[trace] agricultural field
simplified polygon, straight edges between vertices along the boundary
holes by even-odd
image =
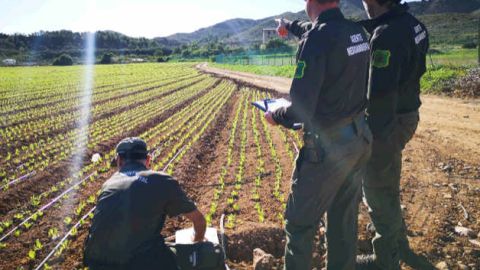
[[[146,140],[154,155],[152,169],[165,171],[174,175],[202,209],[211,225],[217,226],[221,215],[226,214],[225,227],[231,232],[262,224],[272,224],[278,229],[282,227],[286,195],[289,189],[288,180],[297,149],[301,146],[301,134],[267,126],[263,115],[249,103],[269,96],[268,92],[248,88],[198,72],[191,64],[143,64],[129,65],[95,66],[92,93],[87,92],[82,82],[84,71],[81,66],[58,68],[49,67],[33,68],[0,68],[1,113],[0,206],[0,269],[80,269],[83,244],[101,185],[114,171],[109,164],[117,141],[128,136],[139,136]],[[169,222],[165,231],[167,237],[180,227],[190,225],[179,219]],[[90,160],[95,153],[100,154],[101,160]],[[249,255],[237,255],[239,260],[248,259]]]
[[[230,265],[237,269],[250,269],[253,248],[261,248],[275,256],[277,269],[281,268],[284,243],[284,212],[294,161],[302,142],[302,133],[267,125],[262,113],[249,104],[253,101],[268,97],[287,96],[285,91],[274,92],[271,87],[250,82],[266,81],[265,77],[229,80],[228,74],[213,73],[192,63],[162,64],[98,65],[94,68],[91,88],[85,86],[84,66],[0,68],[0,269],[83,269],[82,258],[83,245],[101,186],[116,170],[109,166],[117,141],[128,136],[138,136],[146,140],[153,155],[152,169],[165,171],[175,177],[205,215],[209,225],[219,228],[220,217],[224,214],[228,240],[227,253]],[[478,104],[428,98],[424,107],[424,118],[419,133],[406,149],[403,185],[407,221],[413,247],[436,263],[450,257],[447,263],[453,265],[459,261],[479,269],[480,248],[451,231],[458,223],[479,231],[480,176],[478,137],[480,133]],[[370,240],[372,235],[365,233],[368,216],[365,207],[361,205],[360,224],[360,251],[371,252]],[[171,236],[177,230],[191,225],[183,217],[168,220],[163,232],[165,236]],[[316,242],[315,263],[320,266],[325,250],[321,231]],[[279,78],[276,84],[283,89],[288,89],[288,80]],[[101,159],[91,159],[96,154],[100,154]],[[464,217],[460,204],[469,216]],[[459,115],[449,115],[452,110]]]

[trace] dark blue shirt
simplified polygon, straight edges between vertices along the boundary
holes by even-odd
[[[194,211],[196,207],[181,189],[177,181],[170,176],[159,172],[149,171],[141,163],[132,163],[125,166],[104,183],[97,205],[85,248],[85,259],[104,263],[121,264],[126,264],[137,254],[147,252],[154,245],[164,241],[160,233],[164,225],[166,215],[171,217]]]

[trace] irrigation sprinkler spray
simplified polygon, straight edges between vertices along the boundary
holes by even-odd
[[[84,78],[81,87],[83,93],[80,102],[80,112],[79,117],[76,122],[76,126],[78,133],[73,139],[74,146],[69,173],[72,178],[81,178],[82,176],[80,172],[83,166],[89,140],[89,125],[91,118],[91,103],[94,83],[95,45],[95,32],[92,28],[90,32],[85,33],[85,48],[83,72]],[[70,201],[66,201],[62,210],[65,215],[72,213],[72,205],[75,205]],[[93,7],[94,1],[88,1],[89,15],[94,15],[92,11],[94,11]],[[73,200],[73,194],[67,200]]]
[[[76,147],[73,156],[73,163],[70,171],[71,175],[75,175],[80,169],[82,165],[88,142],[88,132],[91,110],[91,100],[93,89],[94,61],[95,62],[95,32],[88,32],[86,35],[86,48],[84,72],[83,91],[84,94],[81,99],[80,104],[80,115],[76,125],[79,130],[79,134],[76,138],[75,145]]]

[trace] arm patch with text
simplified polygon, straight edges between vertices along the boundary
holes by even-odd
[[[296,68],[294,77],[295,79],[299,79],[303,78],[305,73],[306,63],[305,61],[299,61]]]
[[[390,62],[391,52],[388,50],[375,50],[373,53],[372,59],[372,63],[373,67],[380,68],[385,68],[389,66]]]

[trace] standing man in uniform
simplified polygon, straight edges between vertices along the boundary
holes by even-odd
[[[402,151],[415,132],[419,119],[418,110],[421,104],[420,99],[420,79],[426,70],[426,54],[428,50],[428,33],[424,25],[407,12],[409,8],[407,4],[400,5],[401,0],[363,0],[366,11],[371,19],[360,22],[370,34],[371,53],[367,116],[369,125],[374,135],[374,139],[372,157],[368,164],[367,174],[364,183],[364,195],[369,205],[372,222],[376,228],[377,234],[373,241],[375,255],[361,256],[356,269],[399,269],[399,258],[414,269],[435,269],[423,256],[417,255],[410,249],[401,212],[400,199],[400,179],[402,156]],[[311,28],[312,24],[308,22],[291,21],[280,19],[278,28],[279,33],[287,30],[299,37]]]
[[[314,237],[317,231],[320,218],[327,212],[327,237],[328,243],[327,270],[351,270],[355,268],[357,245],[357,231],[358,205],[361,198],[361,182],[364,176],[365,165],[370,156],[372,135],[365,120],[366,92],[369,52],[369,44],[365,33],[361,26],[345,19],[338,6],[339,0],[306,0],[306,12],[314,24],[302,37],[297,56],[297,67],[290,91],[292,105],[264,115],[268,122],[274,125],[278,124],[290,128],[296,123],[304,123],[304,144],[297,159],[286,211],[286,231],[285,270],[310,270]]]
[[[85,243],[84,258],[85,265],[92,270],[128,270],[132,269],[153,270],[169,270],[178,269],[173,254],[165,244],[161,232],[167,215],[171,217],[182,214],[194,223],[194,242],[203,241],[206,228],[206,223],[204,217],[197,209],[195,205],[184,193],[176,180],[165,174],[148,170],[150,159],[145,142],[138,138],[126,138],[121,141],[116,148],[116,164],[120,169],[103,186],[101,193],[99,197],[89,235]]]
[[[370,34],[371,53],[369,87],[369,105],[367,109],[367,120],[374,137],[372,156],[367,166],[367,171],[364,183],[364,192],[369,208],[371,218],[376,230],[376,235],[373,240],[374,255],[366,256],[359,258],[359,269],[400,269],[399,261],[401,260],[415,269],[435,269],[425,258],[414,253],[409,246],[406,232],[406,228],[402,215],[400,196],[400,184],[402,161],[402,151],[414,135],[419,121],[420,93],[420,79],[426,70],[426,56],[429,46],[428,33],[424,25],[408,12],[408,4],[400,4],[401,0],[362,0],[370,20],[360,22]]]

